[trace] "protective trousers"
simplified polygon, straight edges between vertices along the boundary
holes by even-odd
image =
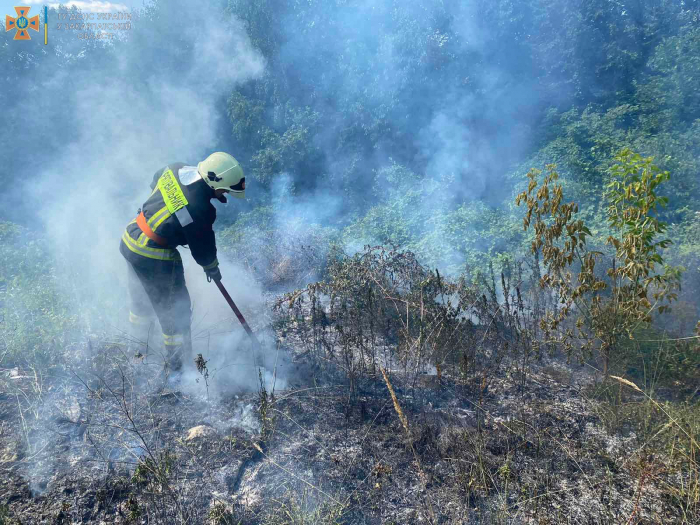
[[[144,258],[143,263],[137,264],[127,261],[129,277],[130,313],[130,321],[136,332],[151,325],[154,311],[158,318],[163,332],[163,340],[166,352],[167,364],[171,370],[180,370],[183,358],[187,358],[191,349],[190,321],[191,317],[191,301],[185,282],[183,266],[181,261],[163,261]]]

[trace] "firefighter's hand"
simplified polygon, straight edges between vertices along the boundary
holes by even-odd
[[[222,277],[220,270],[218,266],[215,267],[204,271],[206,272],[207,279],[210,283],[212,280],[217,281],[221,281]]]

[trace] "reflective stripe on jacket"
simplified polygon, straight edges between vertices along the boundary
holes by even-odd
[[[121,252],[127,259],[136,264],[143,262],[143,258],[167,261],[181,261],[180,255],[176,249],[177,246],[188,245],[195,261],[206,269],[212,268],[218,265],[213,224],[216,219],[216,210],[210,201],[214,194],[213,190],[201,179],[187,185],[181,184],[178,174],[184,163],[174,163],[157,171],[151,184],[152,193],[141,208],[148,225],[154,233],[167,240],[168,245],[164,247],[149,239],[139,227],[135,219],[128,224],[122,237]]]

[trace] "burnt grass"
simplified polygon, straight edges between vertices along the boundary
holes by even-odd
[[[166,389],[155,365],[133,357],[122,344],[91,339],[65,350],[72,358],[41,369],[20,366],[3,371],[0,386],[0,524],[145,523],[277,524],[548,523],[597,524],[700,523],[689,492],[696,472],[671,467],[672,451],[648,446],[653,439],[600,397],[601,387],[590,367],[568,364],[562,357],[532,356],[501,352],[506,332],[493,323],[493,333],[464,322],[464,345],[479,345],[480,366],[466,367],[459,356],[441,368],[397,357],[401,343],[391,330],[374,338],[370,353],[360,338],[348,338],[348,318],[315,301],[295,309],[292,301],[271,322],[279,351],[290,365],[284,390],[261,389],[209,400],[202,385],[197,394]],[[619,406],[644,406],[643,394],[617,384],[608,389]],[[676,488],[686,487],[685,499]]]
[[[363,378],[351,394],[341,373],[311,362],[308,356],[295,355],[299,371],[285,390],[268,397],[262,416],[260,393],[241,394],[208,408],[203,399],[159,390],[130,399],[121,374],[85,384],[65,372],[43,380],[41,393],[33,375],[6,378],[0,405],[2,424],[2,523],[606,523],[677,523],[681,519],[672,502],[662,498],[663,475],[650,479],[640,495],[636,472],[655,459],[637,453],[640,445],[634,434],[609,434],[583,391],[591,378],[559,362],[536,366],[524,377],[505,371],[490,379],[487,388],[474,388],[454,377],[421,374],[410,382],[398,371],[390,376],[399,404],[408,421],[408,431],[403,427],[381,376]],[[259,424],[256,432],[240,428],[241,406],[249,406]],[[187,436],[190,429],[203,425],[205,429],[196,437]],[[159,465],[139,469],[151,456]],[[44,403],[29,404],[43,395]]]

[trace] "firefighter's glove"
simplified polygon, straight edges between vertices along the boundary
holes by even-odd
[[[220,270],[218,266],[215,267],[210,269],[205,270],[208,282],[211,282],[212,280],[217,281],[215,282],[221,281],[222,277]]]

